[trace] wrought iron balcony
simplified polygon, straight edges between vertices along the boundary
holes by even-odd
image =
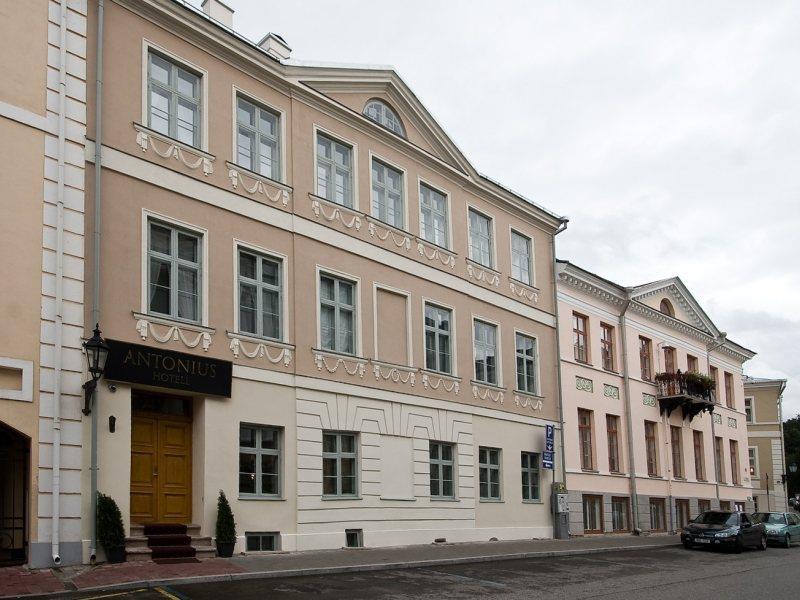
[[[680,408],[684,419],[688,417],[690,421],[702,411],[713,412],[714,408],[713,387],[709,384],[710,380],[707,376],[692,372],[683,373],[679,370],[675,373],[658,373],[655,378],[658,389],[657,397],[662,415],[665,411],[668,417],[675,410]]]

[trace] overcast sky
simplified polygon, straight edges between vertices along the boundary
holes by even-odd
[[[557,238],[558,256],[627,286],[678,274],[715,322],[732,339],[759,353],[744,366],[746,374],[790,379],[783,401],[785,418],[800,414],[800,304],[797,293],[800,283],[800,2],[670,1],[591,2],[406,0],[402,2],[226,0],[236,11],[234,29],[256,42],[268,30],[282,35],[292,47],[295,59],[393,65],[477,169],[571,220],[567,231]]]

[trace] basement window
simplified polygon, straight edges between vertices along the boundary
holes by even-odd
[[[246,552],[253,552],[276,551],[280,549],[280,545],[279,542],[280,536],[279,532],[245,532],[246,542]]]
[[[363,529],[345,529],[346,539],[346,548],[358,548],[363,547]]]

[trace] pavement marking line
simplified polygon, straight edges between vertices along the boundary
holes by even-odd
[[[422,571],[444,576],[448,578],[464,581],[477,582],[486,586],[501,589],[507,589],[508,586],[504,584],[472,577],[444,572],[431,569],[420,568],[415,570]]]
[[[116,597],[148,591],[144,588],[141,589],[132,590],[121,592],[108,594],[97,596],[85,597],[80,600],[100,600],[100,599]]]
[[[163,588],[164,587],[155,587],[153,589],[163,596],[171,600],[183,600],[186,596],[177,596]]]

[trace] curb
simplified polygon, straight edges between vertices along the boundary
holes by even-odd
[[[233,573],[126,582],[27,596],[0,596],[0,598],[70,598],[80,594],[103,591],[118,591],[139,588],[153,588],[167,586],[263,579],[284,578],[369,571],[400,570],[440,566],[538,558],[554,558],[647,549],[664,549],[677,547],[681,544],[649,544],[565,550],[535,551],[508,554],[488,555],[434,559],[396,563],[375,563],[293,569]]]

